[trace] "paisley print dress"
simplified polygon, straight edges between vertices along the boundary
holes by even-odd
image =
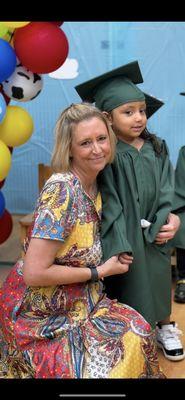
[[[108,299],[103,289],[103,281],[43,287],[26,286],[23,279],[23,272],[24,258],[17,260],[16,265],[12,268],[0,291],[0,378],[7,378],[153,378],[165,378],[159,367],[156,350],[155,337],[150,325],[133,309],[114,300]],[[99,193],[94,201],[85,193],[78,178],[71,172],[61,174],[53,174],[46,183],[38,199],[34,215],[33,225],[25,242],[25,253],[29,245],[30,237],[61,241],[61,246],[53,263],[66,267],[84,268],[101,264],[102,255],[100,237],[101,211],[101,198]]]

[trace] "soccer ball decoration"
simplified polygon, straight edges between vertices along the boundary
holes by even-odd
[[[10,98],[17,101],[24,102],[29,101],[34,99],[38,96],[41,91],[43,87],[43,79],[41,75],[33,72],[29,70],[20,63],[16,66],[15,70],[11,76],[6,80],[2,82],[3,90],[6,95]]]

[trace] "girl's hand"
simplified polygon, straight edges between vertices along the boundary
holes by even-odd
[[[167,243],[167,241],[173,238],[178,230],[180,226],[180,218],[176,215],[172,213],[170,213],[168,217],[167,224],[163,225],[160,230],[156,237],[155,243],[158,244],[162,244]]]
[[[133,261],[133,256],[132,256],[127,253],[121,253],[118,257],[119,261],[123,264],[128,264],[126,263],[131,264]]]

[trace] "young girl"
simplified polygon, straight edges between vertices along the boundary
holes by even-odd
[[[158,343],[167,358],[171,360],[179,360],[184,358],[184,351],[178,336],[179,332],[175,323],[170,321],[171,305],[171,279],[170,256],[170,243],[167,243],[175,234],[179,226],[179,217],[171,213],[174,189],[174,175],[165,141],[148,132],[146,127],[147,119],[164,103],[142,92],[135,84],[143,81],[137,60],[77,86],[76,89],[82,99],[94,102],[106,115],[117,137],[117,152],[114,162],[103,170],[100,175],[99,182],[103,200],[102,237],[103,254],[105,260],[116,254],[120,254],[120,261],[130,264],[129,272],[118,277],[114,276],[105,279],[105,285],[108,295],[137,309],[156,330]]]

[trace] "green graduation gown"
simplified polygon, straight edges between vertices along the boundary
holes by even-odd
[[[175,171],[175,191],[173,205],[173,212],[179,216],[181,221],[180,229],[178,231],[173,240],[173,243],[174,247],[185,248],[185,145],[180,148]]]
[[[125,303],[139,311],[154,328],[156,323],[171,314],[171,283],[170,250],[169,245],[154,245],[155,236],[166,221],[168,215],[171,210],[174,190],[174,173],[165,141],[158,138],[161,144],[162,152],[159,156],[155,153],[151,142],[145,141],[142,147],[139,151],[134,147],[119,140],[117,144],[117,150],[115,160],[102,171],[99,177],[99,184],[103,202],[101,236],[103,251],[104,261],[121,252],[132,252],[134,259],[127,273],[108,277],[104,280],[106,292],[110,298],[117,298],[120,302]],[[141,219],[145,219],[152,223],[149,228],[141,228]]]

